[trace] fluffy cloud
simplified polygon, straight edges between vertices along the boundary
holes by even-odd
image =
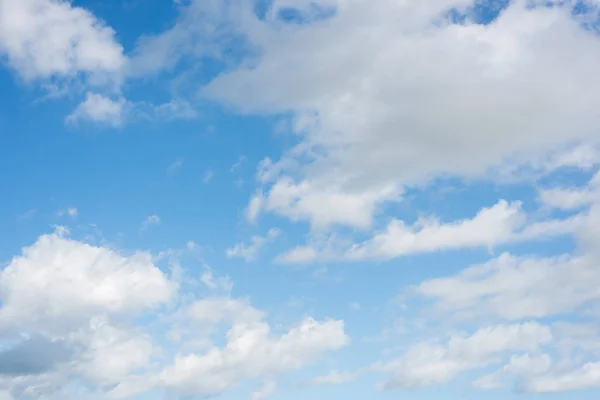
[[[374,235],[371,239],[345,248],[327,243],[323,246],[303,246],[295,248],[279,256],[278,261],[288,263],[305,263],[319,260],[332,261],[385,260],[412,254],[469,248],[487,247],[491,249],[496,246],[526,241],[538,240],[571,233],[581,226],[583,217],[578,215],[564,219],[551,219],[540,221],[529,221],[519,202],[509,203],[501,200],[494,206],[482,209],[472,218],[442,224],[436,217],[419,218],[412,226],[408,226],[401,220],[393,219],[388,225],[385,231]]]
[[[122,125],[128,103],[123,99],[113,100],[100,94],[88,92],[86,98],[65,120],[71,124],[76,124],[81,121],[86,121],[107,124],[116,127]]]
[[[579,311],[584,307],[596,305],[600,299],[597,288],[600,283],[600,275],[597,271],[598,258],[594,253],[580,256],[561,256],[548,258],[526,257],[518,257],[504,254],[499,257],[482,265],[473,266],[452,277],[438,278],[421,283],[416,289],[419,294],[436,301],[436,307],[442,312],[454,312],[467,317],[491,315],[510,320],[534,317],[542,317]]]
[[[585,363],[581,368],[563,373],[538,376],[527,381],[523,389],[528,391],[541,393],[550,392],[577,390],[596,388],[600,387],[598,378],[600,375],[600,362]]]
[[[481,331],[461,342],[451,338],[447,346],[427,342],[416,345],[401,360],[385,365],[391,370],[399,370],[386,387],[418,387],[447,382],[460,372],[489,366],[488,356],[506,350],[511,358],[493,357],[493,364],[505,364],[494,372],[480,377],[473,384],[480,389],[496,389],[512,384],[520,392],[550,392],[586,389],[596,387],[597,359],[600,350],[596,319],[600,298],[597,288],[600,284],[600,275],[597,271],[600,255],[598,251],[598,224],[600,212],[596,198],[597,174],[584,188],[550,188],[561,196],[541,195],[548,207],[566,210],[579,209],[575,223],[570,229],[577,246],[573,253],[554,256],[514,255],[505,253],[483,264],[469,267],[455,275],[427,280],[412,289],[421,298],[432,300],[436,317],[443,314],[445,320],[453,324],[470,326],[478,321],[529,321],[535,319],[571,320],[575,316],[589,321],[589,325],[557,322],[547,328],[533,322],[528,325],[541,327],[536,337],[544,338],[540,344],[545,348],[529,347],[505,347],[502,341],[492,339],[512,337],[507,331],[497,336]],[[464,347],[478,354],[458,351],[457,343],[470,343]],[[530,225],[523,230],[532,231]]]
[[[118,384],[136,371],[145,371],[149,366],[149,362],[155,350],[154,345],[148,335],[143,332],[121,329],[100,318],[97,318],[91,321],[88,330],[79,331],[71,334],[70,341],[87,350],[79,354],[73,365],[73,371],[93,385],[101,386]]]
[[[57,233],[41,236],[34,245],[24,248],[21,256],[13,258],[6,268],[0,273],[0,296],[2,303],[0,310],[0,330],[22,329],[29,326],[51,331],[72,328],[71,323],[85,321],[94,315],[131,313],[141,311],[169,301],[175,290],[174,285],[163,272],[154,265],[149,254],[139,253],[126,257],[106,248],[92,246],[66,238]]]
[[[550,328],[534,323],[526,323],[518,325],[501,325],[488,328],[482,328],[470,336],[452,336],[446,345],[441,345],[433,343],[420,343],[410,348],[401,359],[377,368],[393,371],[393,377],[381,385],[384,389],[405,388],[419,388],[446,383],[464,371],[485,366],[495,361],[494,357],[508,351],[535,351],[542,345],[551,341],[552,335]]]
[[[518,379],[522,379],[525,377],[534,377],[542,374],[548,371],[552,364],[552,359],[546,354],[532,356],[528,354],[516,355],[511,356],[509,362],[498,371],[494,373],[482,377],[478,379],[473,383],[475,387],[482,389],[495,389],[503,387],[507,378]]]
[[[86,74],[90,83],[104,83],[108,80],[120,80],[119,76],[126,63],[122,47],[116,40],[114,31],[85,9],[73,6],[70,2],[62,0],[1,0],[0,5],[0,53],[7,58],[11,66],[24,78],[28,80],[59,78],[73,78],[80,74]]]
[[[238,381],[277,374],[301,368],[313,362],[326,351],[338,349],[347,344],[348,339],[344,332],[343,323],[339,321],[328,321],[320,323],[312,319],[305,320],[282,335],[273,335],[268,325],[260,321],[249,321],[245,315],[241,320],[235,319],[226,335],[227,343],[223,349],[211,348],[203,355],[177,355],[173,364],[160,373],[159,384],[171,389],[175,393],[182,396],[197,396],[208,397],[216,395],[236,385]],[[197,379],[200,375],[204,379]]]
[[[283,20],[275,11],[260,19],[238,1],[200,13],[198,2],[193,2],[176,29],[191,29],[190,19],[218,21],[220,28],[226,18],[233,18],[229,27],[231,35],[244,38],[254,52],[252,63],[242,63],[239,68],[220,75],[202,90],[203,95],[235,107],[242,113],[293,114],[292,128],[301,135],[301,143],[262,173],[271,177],[261,209],[278,213],[293,220],[306,220],[316,227],[336,224],[367,228],[381,203],[397,200],[403,185],[446,176],[475,177],[506,171],[507,165],[516,165],[515,173],[535,159],[544,159],[549,151],[565,151],[565,155],[542,163],[545,167],[566,165],[595,163],[594,158],[566,149],[571,142],[593,143],[599,116],[593,105],[600,92],[600,82],[591,66],[599,62],[600,39],[580,26],[592,14],[573,17],[569,3],[529,7],[530,1],[513,1],[494,19],[481,24],[481,16],[470,1],[381,2],[321,0],[307,8],[295,2],[284,4],[310,23],[300,24]],[[460,25],[445,17],[453,7],[467,18]],[[314,6],[335,11],[317,18],[309,9]],[[490,4],[488,14],[495,13]]]
[[[600,173],[596,173],[593,178],[589,181],[587,186],[583,188],[569,188],[559,187],[540,190],[539,197],[542,204],[548,207],[564,210],[575,210],[583,208],[599,201],[600,201]]]
[[[229,297],[232,284],[228,278],[215,277],[212,270],[207,270],[199,279],[211,290],[210,297],[195,299],[178,292],[180,285],[154,265],[152,255],[138,252],[128,257],[106,247],[97,247],[68,238],[65,228],[54,233],[41,236],[32,246],[24,248],[21,255],[13,258],[0,273],[0,333],[5,347],[0,352],[0,389],[17,398],[72,398],[95,398],[93,393],[112,399],[123,399],[151,391],[167,391],[175,395],[211,396],[219,394],[245,381],[263,381],[266,385],[255,395],[262,399],[274,390],[275,378],[283,373],[302,368],[318,360],[325,352],[341,348],[349,342],[342,321],[306,318],[286,331],[274,330],[266,320],[265,313],[251,306],[248,301]],[[147,311],[155,311],[162,305],[164,316],[151,318],[151,325],[160,332],[170,330],[168,346],[163,346],[165,339],[147,326]],[[74,392],[71,384],[76,381],[84,384],[81,393]]]
[[[207,269],[201,274],[200,281],[211,290],[216,291],[221,291],[229,293],[233,287],[233,283],[228,276],[222,277],[215,277],[214,273],[211,269]]]
[[[0,355],[0,367],[4,371],[0,386],[9,391],[17,398],[38,398],[46,394],[65,388],[70,378],[75,377],[93,386],[112,385],[147,367],[155,347],[148,336],[123,321],[172,301],[177,289],[176,284],[153,264],[151,254],[141,253],[125,256],[109,248],[97,247],[65,237],[65,229],[59,229],[54,233],[41,236],[34,244],[23,249],[21,255],[13,258],[0,273],[0,334],[8,347]]]
[[[365,229],[370,227],[372,218],[375,212],[376,206],[385,200],[400,199],[400,194],[397,188],[393,186],[387,186],[364,192],[346,193],[340,187],[310,183],[305,181],[298,185],[289,179],[281,179],[273,186],[265,200],[255,197],[251,200],[248,210],[248,216],[250,220],[254,220],[260,211],[265,210],[275,212],[294,221],[307,220],[314,229],[324,229],[336,224],[341,224]]]

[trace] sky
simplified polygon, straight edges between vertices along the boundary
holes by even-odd
[[[332,399],[597,400],[600,389],[600,79],[600,2],[593,0],[0,0],[0,400],[164,400],[168,399],[279,400]]]

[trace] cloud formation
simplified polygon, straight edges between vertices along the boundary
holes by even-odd
[[[69,381],[78,379],[85,383],[84,397],[95,392],[112,399],[123,399],[148,392],[164,391],[179,396],[216,396],[246,381],[274,379],[279,375],[302,368],[316,361],[326,352],[339,349],[349,342],[342,321],[306,318],[285,332],[275,332],[267,321],[265,313],[252,307],[247,301],[222,295],[224,279],[208,275],[201,277],[211,291],[206,297],[189,300],[180,291],[180,284],[175,275],[166,274],[154,264],[150,254],[140,252],[130,255],[123,255],[107,247],[98,247],[68,238],[64,229],[41,237],[31,246],[24,248],[21,255],[14,257],[0,275],[0,335],[13,343],[0,352],[0,388],[11,398],[30,398],[35,387],[34,399],[46,396],[71,396]],[[160,337],[136,317],[160,310],[165,313],[165,320],[158,319],[155,323],[166,324],[160,329],[180,329],[167,346],[162,346]],[[213,334],[220,332],[224,326],[226,343],[213,342]],[[257,396],[265,396],[274,390],[273,383],[268,383]],[[205,338],[204,346],[197,347],[199,338]]]
[[[21,1],[4,0],[0,2],[0,51],[8,60],[11,66],[26,80],[73,79],[83,74],[87,83],[94,85],[108,84],[120,81],[122,72],[126,62],[122,47],[115,37],[115,32],[87,10],[62,0],[25,0]]]

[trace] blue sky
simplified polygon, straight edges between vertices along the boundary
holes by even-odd
[[[0,399],[220,399],[278,400],[315,398],[372,399],[596,399],[600,385],[600,249],[599,96],[600,39],[596,29],[600,6],[596,0],[575,1],[365,0],[72,0],[0,0],[0,261]]]

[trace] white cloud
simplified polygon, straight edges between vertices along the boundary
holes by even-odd
[[[2,303],[0,310],[0,330],[34,327],[41,327],[48,331],[67,329],[75,323],[79,323],[97,314],[118,314],[135,312],[167,302],[174,293],[175,288],[166,275],[155,267],[149,254],[139,253],[126,257],[106,248],[92,246],[63,237],[58,233],[41,236],[34,245],[24,248],[20,257],[13,258],[0,274],[0,296]]]
[[[600,201],[600,171],[594,175],[585,188],[566,188],[560,187],[540,190],[539,194],[539,198],[542,204],[548,207],[564,210],[577,210]]]
[[[579,390],[596,388],[600,387],[600,362],[591,362],[585,364],[579,368],[571,371],[560,373],[541,375],[527,380],[524,385],[523,390],[530,392],[544,393],[553,392]]]
[[[56,214],[60,217],[67,215],[72,218],[76,218],[78,216],[78,212],[77,208],[73,207],[69,207],[69,208],[59,210]]]
[[[227,297],[212,297],[193,302],[185,311],[185,316],[192,321],[210,325],[216,325],[223,322],[232,323],[236,321],[248,323],[254,323],[261,320],[265,314],[251,306],[248,301],[229,298]]]
[[[248,206],[245,212],[245,216],[247,221],[254,224],[257,220],[263,207],[264,199],[262,192],[259,191],[252,197]]]
[[[109,248],[92,246],[66,237],[64,229],[51,234],[40,236],[34,244],[23,249],[21,255],[14,257],[0,273],[0,332],[6,343],[0,355],[0,365],[3,371],[0,381],[0,388],[9,392],[16,398],[52,398],[54,393],[60,398],[80,397],[75,393],[67,394],[71,378],[99,388],[126,380],[133,374],[147,370],[155,348],[148,335],[131,326],[127,321],[170,302],[176,294],[176,284],[153,264],[150,254],[141,253],[125,256]]]
[[[0,54],[6,56],[11,66],[26,80],[61,78],[74,78],[79,74],[86,74],[90,83],[106,83],[106,81],[120,80],[119,76],[126,62],[122,47],[116,40],[114,31],[99,20],[90,12],[80,7],[75,7],[69,1],[55,0],[0,0]]]
[[[493,373],[482,376],[472,383],[479,389],[495,389],[513,385],[518,392],[547,392],[577,390],[595,387],[594,380],[597,376],[597,358],[600,353],[600,345],[596,318],[600,303],[600,296],[597,289],[600,284],[600,274],[596,271],[600,256],[597,250],[599,211],[596,198],[573,207],[574,202],[557,197],[553,207],[568,209],[589,207],[576,216],[577,223],[570,227],[577,248],[570,254],[543,257],[531,255],[516,256],[505,253],[481,265],[474,265],[452,276],[426,280],[412,289],[420,298],[433,301],[433,314],[423,313],[453,324],[471,327],[479,321],[526,321],[551,318],[558,321],[549,327],[527,322],[542,328],[536,337],[545,339],[539,344],[545,347],[505,347],[482,332],[465,339],[464,351],[450,350],[459,342],[452,337],[447,346],[425,342],[414,346],[402,359],[386,364],[378,364],[375,369],[396,371],[396,375],[386,384],[388,388],[421,387],[448,382],[462,371],[480,369],[495,364],[505,364]],[[496,357],[494,348],[502,348],[512,355],[507,360],[500,356]],[[594,191],[596,177],[585,187],[576,190],[583,193]],[[522,230],[526,236],[544,229],[525,226]],[[566,323],[574,318],[587,318],[590,324]],[[512,335],[505,332],[491,336],[508,338]]]
[[[146,230],[151,226],[155,225],[159,225],[161,222],[161,220],[159,216],[154,214],[147,217],[143,222],[140,228],[141,232]]]
[[[436,308],[446,313],[454,312],[464,316],[496,316],[504,319],[513,320],[534,317],[543,317],[574,312],[591,303],[600,301],[600,295],[597,288],[600,283],[600,273],[596,273],[598,258],[590,254],[579,256],[561,256],[548,258],[526,257],[518,257],[504,254],[499,257],[482,265],[472,266],[455,276],[433,279],[422,283],[415,289],[419,294],[436,301]]]
[[[421,217],[412,226],[408,226],[401,220],[393,219],[384,231],[363,242],[349,246],[336,246],[326,242],[325,248],[314,248],[320,244],[297,247],[277,257],[277,261],[288,263],[307,263],[319,260],[332,261],[387,260],[412,254],[469,248],[487,247],[491,250],[496,246],[541,239],[573,233],[582,223],[582,216],[576,216],[562,220],[529,221],[519,202],[508,203],[502,200],[493,206],[481,209],[473,218],[460,220],[454,222],[442,223],[435,217]]]
[[[529,354],[515,355],[510,357],[509,362],[496,372],[482,377],[473,382],[474,386],[481,389],[496,389],[504,387],[505,383],[508,379],[516,380],[522,380],[537,376],[546,372],[552,367],[552,359],[546,354],[532,356]]]
[[[367,191],[358,191],[354,193],[345,192],[339,185],[321,184],[304,181],[298,184],[290,179],[280,179],[273,186],[266,197],[260,198],[256,196],[252,198],[248,210],[248,220],[255,220],[261,211],[271,211],[295,221],[308,221],[314,229],[322,230],[330,227],[335,224],[340,224],[365,229],[369,228],[377,206],[384,201],[395,200],[400,200],[400,191],[394,186],[386,186]]]
[[[453,223],[443,224],[434,218],[421,218],[411,227],[406,227],[403,221],[393,220],[388,226],[386,231],[377,235],[368,241],[354,246],[346,252],[345,258],[352,259],[362,259],[379,258],[388,259],[408,254],[452,249],[478,247],[485,246],[491,248],[495,245],[513,240],[516,233],[524,225],[526,218],[520,203],[509,203],[505,201],[501,201],[494,206],[480,210],[472,219],[461,220]]]
[[[422,342],[411,347],[402,358],[384,365],[375,366],[376,369],[392,371],[394,376],[382,384],[382,388],[387,389],[403,388],[412,389],[442,384],[454,379],[459,373],[491,364],[497,363],[497,357],[508,351],[535,351],[552,340],[552,334],[549,328],[533,322],[523,324],[509,325],[501,325],[480,329],[470,336],[451,336],[446,345]]]
[[[244,258],[247,262],[255,260],[262,248],[275,240],[282,232],[276,228],[272,228],[268,231],[266,236],[254,236],[250,238],[250,245],[243,242],[239,243],[232,247],[226,250],[226,255],[231,258],[235,257]]]
[[[169,102],[153,106],[152,107],[152,111],[155,117],[161,120],[170,120],[179,119],[190,120],[196,118],[198,114],[191,104],[186,101],[179,99],[174,99]]]
[[[173,27],[157,35],[151,36],[143,36],[138,39],[136,47],[132,53],[127,73],[131,77],[144,77],[153,76],[165,71],[172,71],[183,58],[200,59],[206,57],[221,57],[224,53],[223,48],[232,44],[228,17],[231,15],[227,4],[219,1],[209,0],[211,1],[190,1],[180,2],[183,6],[178,22]],[[253,2],[245,2],[240,6],[248,10],[252,9]]]
[[[324,258],[315,249],[309,246],[299,246],[288,251],[276,257],[275,261],[278,262],[292,264],[304,264],[313,262],[320,258]]]
[[[211,269],[207,269],[201,274],[200,281],[211,290],[218,291],[223,291],[229,293],[233,287],[233,283],[228,276],[222,277],[215,277],[214,273]]]
[[[562,153],[555,155],[552,159],[547,162],[546,169],[550,171],[563,167],[575,167],[583,170],[587,170],[592,168],[600,163],[600,152],[597,146],[586,144],[581,144]]]
[[[510,164],[522,168],[532,160],[567,149],[572,142],[582,142],[582,146],[546,163],[544,169],[570,165],[588,168],[597,162],[597,156],[584,149],[593,147],[600,118],[593,105],[600,92],[600,80],[591,66],[600,62],[600,39],[580,26],[581,21],[594,15],[571,15],[571,1],[549,8],[544,6],[526,7],[526,1],[514,1],[489,25],[474,23],[468,8],[473,2],[444,0],[417,2],[377,1],[319,1],[310,4],[337,9],[324,20],[304,24],[286,23],[271,12],[264,21],[253,15],[250,7],[236,1],[201,12],[197,1],[186,11],[175,29],[160,39],[186,43],[197,32],[192,23],[212,22],[224,32],[243,37],[255,51],[251,61],[220,75],[202,90],[203,95],[237,108],[242,113],[293,115],[292,125],[303,140],[278,162],[266,167],[273,185],[267,184],[262,211],[272,211],[290,219],[308,221],[316,228],[335,224],[367,228],[383,203],[397,200],[403,185],[427,182],[432,178],[452,176],[467,177],[487,176]],[[442,17],[453,5],[467,13],[466,23],[453,24]],[[308,12],[306,7],[293,3],[300,14]]]
[[[117,384],[128,377],[137,370],[147,368],[154,351],[154,346],[147,334],[139,332],[120,329],[100,319],[92,320],[89,330],[74,333],[71,340],[87,349],[79,358],[73,367],[74,371],[85,380],[97,385],[106,385]]]
[[[70,124],[76,124],[82,121],[85,121],[109,125],[113,127],[119,127],[123,125],[127,122],[138,120],[142,120],[156,122],[169,121],[177,119],[195,119],[196,113],[190,104],[181,100],[173,100],[167,103],[157,105],[145,102],[132,102],[127,100],[120,95],[113,99],[107,95],[92,92],[88,92],[84,101],[80,103],[77,107],[70,115],[66,117],[66,122]]]
[[[262,381],[266,385],[254,394],[256,399],[263,399],[275,390],[275,379],[281,374],[302,368],[316,361],[327,352],[341,348],[349,342],[342,321],[328,320],[320,322],[308,317],[289,329],[274,331],[266,320],[266,314],[250,305],[247,300],[224,297],[197,298],[178,292],[178,287],[152,263],[152,256],[141,252],[127,257],[105,247],[96,247],[64,237],[63,232],[41,236],[35,244],[23,250],[22,255],[13,259],[0,274],[0,331],[9,347],[0,351],[0,391],[10,398],[37,398],[126,399],[150,391],[167,391],[174,396],[204,396],[217,395],[244,382]],[[211,289],[231,288],[230,280],[217,278],[210,272],[203,275],[201,281]],[[168,347],[162,347],[163,335],[153,336],[157,330],[174,329],[168,336],[172,341]],[[147,326],[145,312],[164,304],[163,314],[153,316]],[[227,328],[222,345],[221,327]],[[80,390],[73,382],[84,383]]]
[[[88,92],[86,98],[66,119],[67,123],[76,124],[81,121],[89,121],[97,123],[102,123],[117,127],[121,126],[123,122],[125,112],[128,105],[127,101],[122,98],[114,100],[97,93]]]
[[[267,376],[301,368],[313,362],[325,352],[341,348],[349,342],[344,332],[343,323],[339,321],[328,321],[320,323],[312,319],[307,319],[281,336],[274,336],[271,332],[269,326],[263,322],[251,322],[246,319],[239,322],[235,321],[227,333],[227,345],[222,349],[212,348],[203,355],[194,354],[176,356],[173,364],[160,373],[159,383],[172,390],[178,396],[214,396],[233,387],[241,380]],[[205,379],[197,379],[200,375]]]

